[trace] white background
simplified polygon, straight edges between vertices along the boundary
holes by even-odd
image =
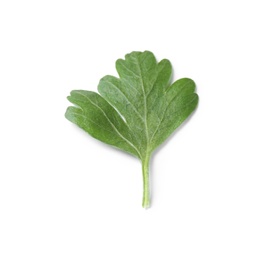
[[[0,260],[43,260],[78,259],[106,260],[110,259],[129,260],[167,259],[176,260],[210,260],[273,259],[273,164],[272,160],[273,144],[273,96],[273,14],[272,1],[143,1],[89,1],[28,1],[2,0],[0,6],[0,107],[1,111],[0,160]],[[151,164],[152,184],[152,208],[145,210],[141,208],[142,190],[141,166],[139,161],[93,139],[63,117],[69,102],[65,99],[72,89],[95,90],[100,78],[107,74],[116,75],[115,60],[134,50],[154,52],[158,60],[167,58],[172,62],[175,80],[181,77],[191,77],[196,83],[200,101],[197,111],[155,154]]]

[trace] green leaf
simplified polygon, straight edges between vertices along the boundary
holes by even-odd
[[[67,99],[76,106],[68,107],[65,115],[67,119],[76,124],[95,138],[101,141],[133,155],[141,160],[144,186],[143,195],[143,207],[146,208],[150,205],[149,182],[149,161],[154,150],[167,139],[196,108],[198,101],[198,97],[195,91],[195,83],[190,79],[186,78],[180,79],[170,85],[172,70],[170,62],[164,58],[158,64],[153,53],[147,51],[143,52],[133,52],[125,56],[125,60],[119,59],[116,63],[116,68],[120,78],[107,75],[100,80],[98,87],[99,94],[91,91],[79,90],[73,90]]]

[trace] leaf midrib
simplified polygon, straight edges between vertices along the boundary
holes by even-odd
[[[146,137],[146,152],[147,152],[149,144],[148,126],[147,121],[147,98],[145,92],[143,78],[142,73],[139,62],[138,58],[135,58],[137,67],[139,71],[140,77],[141,87],[143,95],[144,103],[144,121]]]

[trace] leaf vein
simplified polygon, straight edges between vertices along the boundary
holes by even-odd
[[[139,75],[138,75],[132,70],[123,64],[123,62],[119,63],[121,64],[123,68],[124,68],[129,72],[131,72],[134,76],[139,78]]]
[[[159,129],[161,124],[165,118],[166,112],[168,108],[174,100],[174,99],[179,96],[177,94],[176,97],[175,95],[166,107],[163,113],[162,118],[159,123],[157,127],[152,136],[150,142],[151,140],[151,143],[154,138]],[[188,105],[192,103],[194,101],[194,97],[189,103],[185,104],[182,108],[183,108]]]
[[[139,64],[139,60],[136,58],[135,57],[136,63],[134,64],[136,64],[140,75],[140,79],[141,87],[143,93],[144,105],[144,118],[145,130],[146,136],[147,148],[148,146],[149,139],[148,132],[147,115],[147,102],[145,90],[144,85],[142,74],[141,68]]]
[[[82,93],[78,91],[76,92],[86,98],[89,102],[100,110],[103,114],[112,127],[118,135],[132,147],[135,149],[139,156],[140,156],[140,152],[139,151],[135,146],[134,144],[130,142],[127,138],[122,135],[112,122],[104,111],[103,109],[93,102],[85,95]]]
[[[117,89],[125,98],[132,106],[133,109],[140,119],[144,122],[144,119],[141,115],[137,110],[135,106],[129,99],[125,94],[124,92],[119,89],[116,85],[109,81],[104,81],[107,82]]]

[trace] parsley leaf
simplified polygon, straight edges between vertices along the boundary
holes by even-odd
[[[87,132],[93,137],[101,141],[131,154],[140,159],[142,163],[143,185],[143,207],[147,209],[150,205],[149,182],[149,161],[154,150],[169,137],[180,124],[193,112],[197,105],[198,101],[198,97],[195,92],[195,82],[188,78],[180,79],[170,85],[172,70],[170,62],[165,58],[158,63],[157,62],[153,53],[148,51],[143,52],[133,52],[125,56],[125,60],[121,59],[116,61],[116,68],[120,78],[107,75],[100,80],[98,87],[99,94],[93,91],[79,90],[73,90],[67,99],[76,106],[68,106],[65,117]]]

